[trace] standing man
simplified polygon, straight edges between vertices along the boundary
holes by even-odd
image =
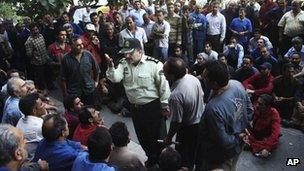
[[[31,67],[34,72],[33,74],[36,85],[40,90],[43,90],[47,88],[52,89],[54,88],[54,86],[50,79],[47,79],[50,75],[48,62],[49,58],[45,40],[39,30],[38,24],[32,23],[29,28],[31,32],[30,36],[25,43],[26,53],[26,54],[30,59]]]
[[[228,70],[225,64],[219,61],[211,61],[207,63],[202,75],[203,80],[206,86],[212,89],[211,95],[207,104],[202,118],[200,122],[199,147],[197,157],[197,170],[211,170],[215,169],[226,170],[234,170],[240,153],[241,153],[243,146],[243,138],[246,136],[245,129],[248,125],[252,115],[253,111],[252,105],[241,83],[237,81],[231,80],[229,82],[229,75]]]
[[[166,19],[170,25],[169,43],[169,54],[170,56],[174,54],[174,49],[176,46],[177,45],[181,45],[182,27],[182,19],[178,14],[174,12],[174,4],[171,2],[167,4],[167,8],[168,13]]]
[[[166,78],[169,82],[171,86],[171,94],[169,100],[170,113],[172,118],[169,131],[167,136],[164,141],[166,144],[170,145],[172,141],[173,136],[177,134],[176,140],[181,144],[176,145],[176,149],[181,155],[182,161],[182,165],[192,170],[194,166],[195,156],[197,147],[198,137],[199,123],[202,115],[204,111],[204,103],[203,98],[204,94],[199,80],[195,77],[187,73],[186,65],[181,58],[170,58],[164,65],[164,74]]]
[[[61,68],[62,89],[64,97],[68,94],[72,94],[76,95],[82,99],[85,104],[90,105],[94,105],[94,91],[98,84],[100,70],[91,53],[83,49],[84,47],[81,39],[79,37],[72,40],[72,51],[63,57]]]
[[[225,38],[226,30],[226,20],[224,16],[219,12],[219,2],[215,1],[214,3],[213,1],[212,11],[206,16],[208,24],[207,31],[207,40],[211,42],[211,43],[214,48],[214,50],[218,52],[218,53],[221,52],[222,48],[222,44]]]
[[[164,20],[164,16],[163,11],[156,11],[155,16],[156,14],[157,20],[154,25],[153,24],[151,36],[154,41],[153,57],[162,61],[167,61],[168,57],[169,39],[170,28],[170,24],[166,21]]]
[[[141,9],[141,1],[137,0],[134,3],[134,9],[130,11],[130,16],[134,17],[136,25],[137,26],[139,27],[143,25],[144,21],[143,20],[143,15],[147,12],[143,9]]]
[[[192,29],[193,44],[193,48],[194,58],[196,59],[197,54],[201,53],[203,51],[203,47],[205,43],[206,35],[207,20],[205,16],[200,12],[202,12],[202,8],[200,5],[196,5],[195,7],[195,11],[191,13],[190,14],[190,21]]]
[[[278,24],[279,30],[279,39],[280,45],[281,43],[280,49],[282,49],[282,54],[285,54],[288,50],[288,48],[292,46],[291,41],[293,37],[299,36],[303,36],[304,26],[303,24],[304,20],[304,13],[301,9],[301,2],[298,0],[294,0],[292,1],[292,5],[293,9],[292,10],[285,13],[282,17]]]
[[[125,39],[131,38],[135,38],[139,40],[143,48],[144,46],[144,44],[147,43],[148,40],[147,39],[146,33],[144,29],[135,25],[134,18],[132,16],[128,16],[125,20],[126,26],[126,28],[122,30],[119,34],[119,46],[122,47],[123,47]]]
[[[163,66],[161,62],[151,57],[146,56],[143,52],[143,50],[139,40],[134,38],[126,39],[124,43],[124,47],[120,52],[125,54],[125,58],[121,59],[117,68],[114,68],[113,60],[108,56],[106,55],[109,67],[106,73],[109,80],[113,82],[118,82],[122,81],[125,88],[127,97],[131,104],[131,110],[134,127],[139,141],[145,152],[148,157],[146,164],[147,167],[153,167],[158,161],[158,157],[161,151],[161,146],[157,142],[158,139],[162,138],[161,135],[165,135],[165,129],[161,130],[161,126],[165,127],[162,122],[164,116],[168,116],[168,100],[170,93],[168,82],[165,79],[163,72]]]

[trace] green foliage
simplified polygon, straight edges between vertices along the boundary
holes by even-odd
[[[12,3],[0,2],[0,17],[4,19],[10,19],[8,20],[15,19],[17,18],[17,14],[16,11],[17,11],[15,7]]]

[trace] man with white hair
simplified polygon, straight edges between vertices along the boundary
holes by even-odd
[[[7,91],[9,95],[9,98],[6,100],[3,111],[2,123],[5,123],[10,124],[14,126],[16,126],[18,121],[23,115],[22,113],[19,109],[19,100],[26,95],[27,91],[27,87],[25,81],[20,78],[16,77],[10,78],[7,84]]]
[[[22,164],[25,160],[27,158],[26,143],[22,131],[8,124],[0,124],[0,152],[1,156],[0,161],[0,170],[19,170]]]

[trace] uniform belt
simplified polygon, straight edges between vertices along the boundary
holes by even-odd
[[[145,104],[131,104],[131,106],[138,109],[139,108],[143,108],[154,103],[159,103],[159,99],[156,99],[152,101]]]

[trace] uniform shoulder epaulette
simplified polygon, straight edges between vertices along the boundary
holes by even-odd
[[[152,61],[156,63],[156,64],[160,62],[159,60],[152,57],[147,57],[146,60],[148,61]]]

